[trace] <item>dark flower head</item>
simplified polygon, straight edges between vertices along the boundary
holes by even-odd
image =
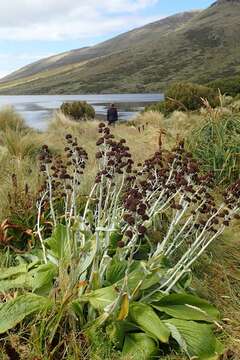
[[[42,172],[46,170],[46,166],[45,165],[41,165],[40,168],[41,173]]]
[[[130,240],[133,236],[133,232],[131,230],[127,230],[125,233],[125,234]]]
[[[102,152],[97,152],[96,155],[96,159],[101,159],[102,157]]]
[[[118,241],[117,244],[117,245],[119,248],[123,248],[125,246],[125,242],[121,240],[122,241]]]
[[[99,138],[97,142],[96,143],[97,147],[98,146],[104,143],[104,138]]]
[[[144,235],[147,231],[146,227],[142,225],[140,225],[139,227],[138,225],[138,230],[139,234]]]

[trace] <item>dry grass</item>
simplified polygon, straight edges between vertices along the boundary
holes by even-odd
[[[23,119],[19,114],[15,112],[14,108],[8,106],[0,110],[0,132],[2,131],[6,131],[6,129],[11,129],[17,131],[23,131],[28,128],[27,127]]]
[[[163,139],[165,148],[171,148],[175,143],[177,138],[184,138],[188,136],[194,127],[202,121],[202,117],[198,114],[191,113],[191,114],[186,113],[179,111],[174,111],[169,118],[164,117],[161,113],[154,111],[150,111],[138,115],[134,120],[130,122],[131,126],[138,128],[143,129],[143,133],[148,133],[150,138],[155,134],[155,140],[157,144],[160,131],[164,133]]]
[[[17,130],[18,131],[8,128],[0,135],[0,144],[5,150],[12,158],[17,158],[21,160],[27,157],[32,158],[38,153],[41,145],[40,140],[38,134],[30,130],[23,133]]]

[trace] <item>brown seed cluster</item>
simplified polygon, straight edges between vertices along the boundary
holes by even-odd
[[[169,206],[174,212],[178,212],[179,214],[187,208],[193,218],[191,224],[186,229],[186,233],[194,222],[193,231],[201,231],[204,229],[209,232],[216,233],[220,225],[229,226],[231,219],[229,215],[229,211],[225,210],[224,215],[217,212],[217,205],[211,193],[213,185],[213,174],[209,173],[205,175],[200,174],[199,164],[194,160],[192,154],[186,151],[184,146],[184,142],[180,141],[170,152],[166,152],[161,148],[149,159],[145,161],[141,169],[138,169],[137,173],[134,179],[134,187],[127,190],[124,197],[124,207],[127,211],[124,216],[124,220],[129,226],[126,235],[132,237],[134,227],[138,229],[139,234],[145,234],[147,229],[143,226],[144,221],[148,220],[147,209],[151,207],[152,203],[145,200],[155,191],[157,196],[162,193],[161,202],[166,203],[171,199]],[[225,202],[228,207],[237,207],[233,204],[239,197],[240,181],[228,190]],[[237,213],[231,218],[238,218]]]
[[[108,210],[108,200],[117,194],[122,184],[118,207],[122,209],[122,224],[125,236],[130,240],[135,236],[143,238],[147,235],[148,220],[159,207],[165,211],[170,220],[178,217],[184,214],[191,218],[182,235],[187,234],[186,244],[191,244],[191,237],[204,231],[211,236],[224,226],[229,226],[233,219],[239,219],[240,200],[240,179],[223,193],[224,203],[220,212],[212,194],[213,180],[213,173],[202,174],[199,165],[190,153],[185,150],[184,141],[180,141],[171,151],[165,151],[160,145],[158,151],[151,157],[142,163],[138,163],[136,168],[125,139],[116,140],[110,129],[104,123],[100,123],[98,129],[100,136],[96,143],[97,147],[96,158],[100,167],[95,177],[96,188],[96,195],[101,194],[101,205],[97,204],[95,214],[100,214],[99,208],[103,212]],[[44,176],[45,181],[42,190],[49,188],[51,182],[52,197],[58,198],[69,196],[79,187],[88,157],[86,151],[78,145],[77,139],[69,133],[66,137],[65,157],[51,156],[48,146],[44,145],[39,158],[40,162],[40,169]],[[119,247],[125,247],[125,240],[118,243]]]
[[[84,172],[88,158],[86,151],[80,146],[78,144],[77,138],[73,138],[72,134],[67,134],[65,138],[66,142],[66,145],[64,149],[64,156],[53,156],[50,151],[48,146],[46,145],[43,146],[39,157],[40,165],[40,171],[43,175],[45,180],[43,186],[40,190],[40,192],[46,191],[51,185],[52,197],[58,199],[69,194],[80,185],[80,179]]]
[[[128,238],[132,238],[134,232],[136,229],[139,235],[143,235],[147,232],[147,228],[142,224],[149,219],[147,212],[148,206],[145,200],[142,192],[136,186],[133,188],[129,188],[124,195],[123,200],[123,206],[126,211],[123,216],[123,220],[129,225],[125,233]]]
[[[105,125],[104,123],[100,123],[99,126],[98,131],[101,135],[96,144],[99,148],[96,154],[96,158],[100,161],[100,170],[96,176],[96,183],[100,183],[102,180],[107,178],[113,180],[115,175],[121,175],[125,173],[131,174],[132,170],[133,161],[131,157],[130,150],[128,146],[126,146],[126,139],[120,139],[120,141],[116,141],[114,136],[111,132],[110,128]]]

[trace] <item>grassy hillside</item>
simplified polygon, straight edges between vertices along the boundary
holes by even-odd
[[[131,31],[123,34],[92,47],[77,49],[50,57],[36,62],[25,67],[7,76],[3,79],[4,81],[15,80],[33,75],[41,72],[53,70],[68,65],[79,64],[83,62],[123,51],[125,51],[134,45],[135,46],[145,46],[155,38],[158,39],[179,28],[194,17],[197,12],[189,12],[178,14]]]
[[[141,92],[162,91],[169,82],[186,79],[191,81],[204,83],[219,78],[233,76],[240,73],[240,43],[239,39],[240,25],[239,21],[240,13],[240,4],[239,0],[231,1],[218,1],[205,11],[179,14],[122,35],[91,48],[77,50],[35,63],[11,75],[0,84],[0,93],[5,94],[84,93],[125,92]]]

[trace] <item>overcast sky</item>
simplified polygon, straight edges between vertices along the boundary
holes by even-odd
[[[161,18],[183,11],[187,10],[204,8],[211,4],[214,0],[92,0],[0,0],[0,77],[5,75],[27,64],[47,56],[72,49],[95,44],[112,37],[118,34]]]

